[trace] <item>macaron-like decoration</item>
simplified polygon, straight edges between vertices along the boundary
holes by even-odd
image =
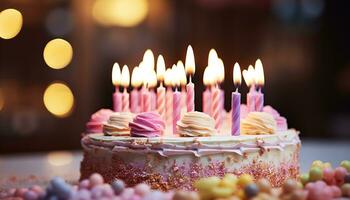
[[[110,117],[113,113],[113,111],[109,109],[100,109],[100,110],[94,113],[90,118],[89,122],[86,123],[86,133],[102,133],[103,129],[103,125]]]
[[[128,123],[131,130],[131,136],[134,137],[158,137],[162,135],[164,131],[165,127],[165,123],[159,114],[158,114],[154,112],[144,112],[137,115],[132,122]]]

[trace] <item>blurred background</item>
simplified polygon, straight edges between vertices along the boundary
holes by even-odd
[[[206,65],[209,50],[214,47],[225,63],[226,77],[222,86],[226,92],[226,110],[230,107],[230,94],[233,90],[232,77],[233,64],[238,61],[244,70],[258,58],[263,61],[265,72],[265,103],[273,106],[288,119],[289,126],[300,130],[302,139],[309,138],[318,138],[337,140],[350,139],[350,31],[348,24],[350,17],[348,1],[303,0],[103,0],[0,0],[0,10],[15,8],[23,14],[23,27],[17,36],[10,40],[0,39],[0,154],[53,150],[80,149],[80,137],[91,114],[101,108],[111,108],[114,89],[111,79],[112,66],[115,61],[133,67],[139,64],[146,49],[151,48],[156,55],[163,54],[168,68],[179,59],[184,60],[187,46],[191,44],[194,50],[196,62],[196,73],[193,79],[196,85],[196,109],[201,110],[201,93],[204,88],[202,81],[203,72]],[[50,68],[44,61],[43,52],[47,43],[54,38],[62,38],[70,43],[74,51],[72,61],[67,67],[60,69]],[[49,87],[51,93],[59,92],[69,95],[68,99],[64,98],[59,102],[52,100],[45,100],[44,94],[49,93]],[[244,103],[247,90],[245,84],[241,89]],[[57,104],[63,107],[64,113],[56,113]],[[58,82],[62,84],[58,88],[51,85]]]

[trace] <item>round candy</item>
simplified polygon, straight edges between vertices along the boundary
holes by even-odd
[[[143,183],[139,184],[134,187],[135,191],[136,194],[143,197],[144,196],[149,193],[151,189],[150,188],[147,184]]]
[[[52,191],[60,198],[64,199],[68,199],[72,194],[71,186],[66,183],[63,179],[59,177],[56,177],[51,180]]]
[[[145,200],[164,200],[164,194],[162,192],[158,191],[153,191],[149,193],[142,199]]]
[[[341,186],[341,191],[343,196],[349,196],[350,194],[350,184],[348,183],[344,184]]]
[[[87,179],[82,180],[79,184],[79,189],[84,189],[82,188],[87,189],[90,187],[90,181]]]
[[[232,195],[233,191],[233,189],[231,188],[225,187],[221,187],[217,186],[212,188],[211,189],[211,193],[214,197],[219,198],[223,198],[230,197]]]
[[[296,191],[292,192],[292,194],[291,194],[289,199],[292,200],[306,200],[307,196],[307,193],[305,191],[301,190],[294,190]]]
[[[341,167],[337,167],[335,170],[335,172],[334,176],[336,181],[338,185],[340,185],[344,183],[344,179],[347,173],[347,170],[345,168]]]
[[[333,195],[334,198],[338,198],[341,197],[342,193],[340,188],[334,185],[330,186],[328,186],[332,189]]]
[[[233,174],[226,174],[223,178],[220,183],[220,186],[227,187],[229,187],[234,188],[236,184],[237,180],[237,177]]]
[[[302,184],[306,185],[309,181],[309,174],[307,173],[300,175],[299,178]]]
[[[89,179],[91,186],[91,187],[95,187],[94,186],[103,184],[104,181],[102,176],[100,174],[96,173],[95,173],[91,175]]]
[[[334,172],[333,170],[329,168],[325,168],[323,171],[323,180],[327,182],[328,184],[332,184],[332,183],[334,179]]]
[[[244,174],[240,176],[237,183],[239,186],[244,187],[249,184],[252,183],[253,183],[253,179],[251,175],[247,174]]]
[[[172,199],[173,200],[199,200],[199,198],[198,193],[194,192],[185,191],[179,190],[181,191],[176,191]]]
[[[244,189],[245,195],[247,198],[251,198],[255,196],[259,193],[259,189],[256,184],[248,184]]]
[[[91,195],[90,191],[84,188],[82,189],[81,189],[77,192],[75,197],[77,198],[75,199],[83,200],[87,200],[91,199]]]
[[[323,177],[323,172],[321,168],[317,167],[314,167],[310,169],[309,176],[309,180],[314,182],[315,181],[321,180]]]
[[[119,195],[124,199],[128,199],[132,197],[135,193],[135,192],[133,188],[125,188],[121,194]]]
[[[94,186],[91,190],[91,194],[92,198],[93,198],[97,199],[102,197],[103,195],[103,189],[102,185],[98,185]]]
[[[20,188],[16,189],[16,190],[14,194],[15,197],[23,197],[25,192],[29,191],[28,190],[27,188]]]
[[[323,169],[327,168],[332,169],[332,164],[329,162],[325,162],[323,165]]]
[[[315,167],[322,168],[323,166],[323,162],[320,160],[316,160],[312,162],[311,167],[311,168]]]
[[[285,181],[282,188],[284,193],[288,193],[288,194],[293,192],[294,191],[298,189],[298,185],[297,182],[291,179],[289,179]]]
[[[221,181],[220,178],[213,176],[214,177],[202,178],[195,182],[195,187],[199,190],[208,190],[218,185],[219,185],[220,181]]]
[[[340,166],[343,167],[350,173],[350,160],[345,160],[341,162]]]
[[[121,180],[118,179],[116,180],[111,183],[112,189],[113,189],[115,194],[118,195],[123,191],[125,187],[125,183]]]
[[[39,195],[35,192],[31,190],[29,190],[25,192],[23,196],[25,200],[37,200],[39,197]]]
[[[270,182],[266,179],[261,179],[257,181],[257,185],[259,189],[259,191],[265,193],[269,194],[271,191],[271,187]]]

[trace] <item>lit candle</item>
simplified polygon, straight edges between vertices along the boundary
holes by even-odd
[[[172,73],[173,73],[172,82],[173,87],[175,87],[175,91],[173,94],[173,131],[173,135],[176,135],[176,123],[180,120],[181,112],[181,94],[178,90],[178,88],[180,85],[180,68],[179,70],[176,66],[175,68]]]
[[[232,91],[231,106],[231,117],[232,115],[231,122],[231,135],[236,136],[240,135],[240,111],[241,99],[241,95],[238,91],[238,89],[241,83],[241,72],[240,67],[238,63],[235,63],[233,73],[233,82],[235,87],[235,91],[233,93]]]
[[[202,111],[207,114],[211,116],[211,97],[210,84],[210,80],[209,82],[210,76],[209,71],[210,71],[208,67],[206,67],[204,71],[203,78],[203,83],[206,87],[206,88],[202,95]]]
[[[148,112],[152,110],[152,97],[150,91],[149,93],[149,88],[152,83],[153,83],[154,73],[153,75],[154,69],[154,57],[153,53],[149,48],[144,54],[143,58],[142,63],[143,64],[139,65],[141,73],[142,73],[143,81],[143,89],[141,90],[142,112]]]
[[[120,68],[118,63],[114,63],[112,70],[112,82],[115,87],[115,91],[113,95],[113,110],[116,112],[120,112],[122,109],[122,96],[120,92],[119,93],[119,88],[121,81],[121,73]]]
[[[265,80],[264,79],[264,72],[262,63],[260,59],[257,59],[256,63],[255,64],[255,70],[256,82],[258,91],[256,94],[256,106],[255,104],[256,111],[262,112],[264,105],[264,95],[262,92],[262,88],[264,85]]]
[[[217,62],[218,72],[218,77],[217,75],[218,83],[218,87],[220,91],[220,106],[222,113],[221,111],[220,123],[221,125],[219,126],[222,126],[223,120],[225,116],[226,112],[223,112],[224,111],[225,111],[224,105],[225,101],[225,93],[223,89],[219,86],[224,82],[225,76],[225,69],[223,61],[221,58],[218,58]]]
[[[194,75],[195,71],[195,62],[193,50],[190,44],[187,49],[185,64],[185,68],[186,72],[189,77],[189,82],[186,86],[186,92],[187,92],[186,96],[186,100],[187,112],[191,112],[195,110],[195,103],[194,105],[195,100],[195,96],[194,85],[192,82],[192,76]]]
[[[252,112],[256,111],[256,98],[255,81],[255,76],[254,78],[255,71],[253,67],[253,66],[250,65],[248,68],[248,70],[243,70],[243,75],[246,85],[251,88],[247,94],[247,104],[248,112]]]
[[[121,78],[121,84],[124,88],[122,95],[122,111],[124,112],[128,112],[129,110],[129,93],[127,91],[128,88],[130,83],[130,75],[129,70],[127,65],[124,65],[122,69]]]
[[[136,113],[140,112],[139,111],[139,101],[140,95],[138,89],[141,85],[142,84],[139,72],[139,67],[136,66],[133,70],[132,73],[131,80],[131,84],[133,88],[130,95],[130,108],[131,112]]]
[[[165,63],[164,59],[162,55],[159,55],[157,61],[157,78],[160,84],[158,88],[157,89],[157,111],[164,120],[165,120],[165,102],[166,94],[165,89],[163,85],[164,78],[165,74]]]
[[[180,60],[179,60],[176,65],[179,71],[179,76],[181,88],[181,109],[186,107],[186,93],[185,89],[187,82],[186,74],[184,65],[182,61]]]
[[[173,104],[173,99],[172,82],[172,69],[167,69],[165,73],[164,80],[165,86],[167,87],[166,92],[166,118],[165,116],[166,120],[167,127],[171,127],[172,126],[172,122]]]
[[[149,91],[149,86],[148,86],[151,81],[152,81],[151,78],[152,80],[152,75],[150,74],[145,74],[145,76],[146,76],[148,80],[147,79],[144,83],[145,87],[145,89],[146,90],[142,91],[142,102],[143,100],[142,106],[143,104],[142,112],[147,112],[151,111],[151,93]]]

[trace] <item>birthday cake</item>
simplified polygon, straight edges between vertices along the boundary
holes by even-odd
[[[172,85],[165,89],[162,84],[163,79],[157,74],[162,72],[166,75],[168,71],[157,68],[162,59],[158,59],[156,76],[161,83],[155,95],[150,94],[153,90],[148,87],[151,82],[144,81],[139,95],[127,94],[126,90],[121,94],[117,88],[114,100],[114,111],[107,109],[102,109],[92,115],[81,143],[84,150],[84,157],[81,163],[81,179],[87,178],[95,172],[100,173],[107,182],[111,182],[116,179],[122,179],[130,186],[145,182],[155,189],[167,190],[176,189],[193,189],[194,181],[203,177],[216,176],[222,177],[228,173],[239,175],[246,173],[252,175],[255,179],[266,178],[273,186],[278,187],[287,179],[296,178],[299,174],[299,161],[300,145],[299,132],[293,129],[288,129],[287,120],[270,106],[263,106],[263,96],[258,84],[264,79],[254,78],[254,74],[263,72],[261,66],[250,67],[247,71],[243,71],[243,75],[247,84],[251,89],[247,96],[247,104],[242,104],[238,90],[232,93],[231,111],[227,113],[223,107],[223,99],[215,99],[223,92],[217,85],[209,87],[210,99],[205,100],[203,95],[203,112],[194,111],[194,89],[192,81],[180,91],[172,91],[172,87],[177,88],[181,82],[165,80],[165,86],[170,81]],[[172,78],[181,77],[181,64],[172,67],[173,74]],[[233,72],[237,74],[234,79],[235,86],[240,83],[240,70],[237,63]],[[215,63],[219,65],[219,58],[212,58],[208,65],[209,70],[214,70]],[[145,58],[139,67],[146,73],[145,65],[152,59]],[[127,81],[117,83],[115,85],[121,84],[125,88],[129,87]],[[186,56],[186,72],[193,74],[195,70],[187,70],[188,60]],[[215,77],[205,83],[213,84]],[[172,98],[166,98],[171,91]],[[155,96],[155,103],[152,102],[152,96]],[[120,79],[123,80],[123,68]],[[137,76],[134,69],[132,76]],[[206,109],[208,102],[211,109]],[[151,73],[145,77],[152,77]],[[171,101],[170,107],[166,106]],[[185,69],[183,70],[186,79]]]

